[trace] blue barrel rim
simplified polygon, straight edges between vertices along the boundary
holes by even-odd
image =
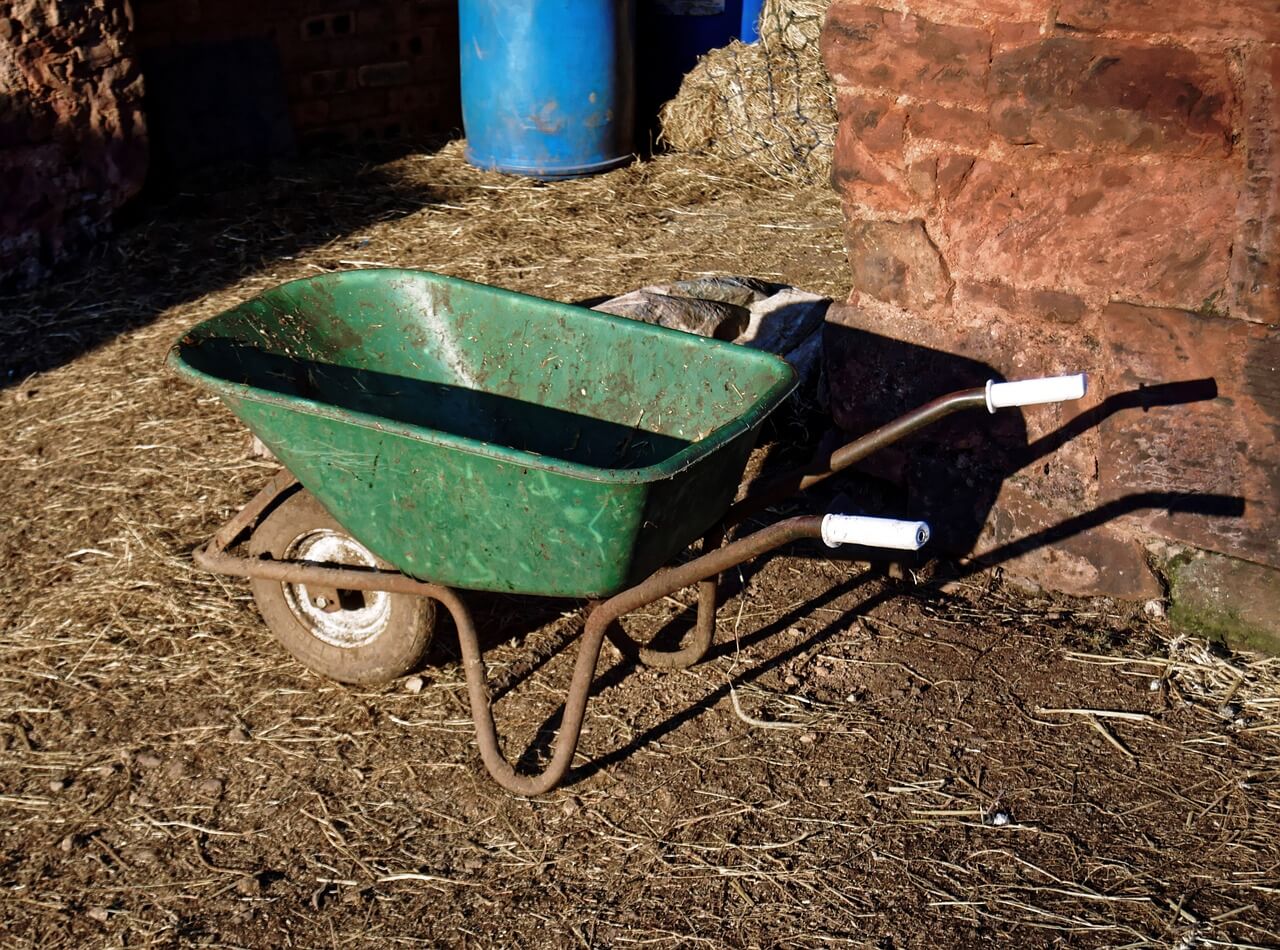
[[[639,156],[635,153],[628,153],[594,163],[557,166],[540,165],[501,160],[496,158],[479,156],[468,146],[464,146],[464,159],[478,169],[508,173],[543,180],[556,180],[591,175],[615,169],[633,163]]]

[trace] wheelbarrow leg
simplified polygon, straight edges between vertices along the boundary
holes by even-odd
[[[637,660],[650,667],[665,669],[685,669],[701,661],[707,654],[714,640],[718,602],[719,574],[699,581],[696,626],[691,639],[684,647],[673,650],[660,650],[639,643],[628,635],[615,623],[610,625],[607,632],[609,639],[625,656]],[[723,532],[716,530],[704,537],[703,551],[712,552],[723,545]]]
[[[430,594],[450,611],[458,631],[472,717],[482,761],[493,779],[506,790],[517,794],[535,796],[551,790],[561,782],[572,763],[583,722],[591,685],[603,642],[606,625],[588,623],[581,640],[571,684],[567,694],[561,727],[555,741],[552,760],[544,771],[533,776],[518,773],[502,753],[492,711],[485,664],[470,613],[457,593],[448,589],[437,589]]]
[[[822,537],[822,517],[797,517],[771,525],[723,547],[717,547],[687,563],[658,574],[596,606],[587,619],[565,704],[561,727],[554,743],[551,761],[541,773],[530,775],[518,773],[501,751],[490,703],[485,666],[470,613],[457,592],[433,585],[421,585],[421,592],[443,604],[454,617],[462,652],[471,710],[482,760],[494,781],[512,793],[531,796],[543,794],[559,785],[570,768],[576,752],[595,671],[606,632],[623,615],[692,584],[705,584],[727,569],[798,539]],[[714,601],[704,601],[699,612],[710,611],[711,623],[699,625],[709,639],[714,623]]]

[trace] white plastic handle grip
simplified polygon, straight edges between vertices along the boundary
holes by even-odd
[[[834,548],[842,544],[856,544],[871,547],[905,550],[919,550],[930,538],[930,528],[926,522],[841,514],[826,514],[821,523],[822,540],[829,546]]]
[[[989,381],[986,386],[986,400],[989,411],[993,413],[999,408],[1075,400],[1083,397],[1087,391],[1087,376],[1084,372],[1072,375],[1042,378],[1000,383]]]

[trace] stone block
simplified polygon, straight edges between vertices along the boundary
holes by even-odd
[[[841,117],[837,130],[837,142],[831,172],[831,185],[846,201],[883,211],[906,213],[915,201],[904,164],[906,111],[889,100],[851,95],[840,97],[839,113]]]
[[[1244,54],[1244,87],[1240,134],[1245,166],[1237,213],[1237,236],[1232,258],[1229,307],[1232,315],[1270,324],[1280,322],[1280,153],[1280,47],[1253,47]]]
[[[1214,40],[1232,42],[1251,40],[1273,43],[1280,42],[1280,6],[1272,0],[1238,0],[1170,2],[1166,0],[1062,0],[1057,9],[1055,22],[1071,29],[1095,32],[1110,31],[1164,36],[1184,43],[1190,40]]]
[[[911,0],[910,7],[913,13],[936,21],[975,26],[1007,26],[1011,24],[1028,24],[1037,29],[1051,21],[1052,13],[1058,4],[1052,0]]]
[[[1224,56],[1202,55],[1183,47],[1139,45],[1101,38],[1054,37],[994,53],[990,79],[992,129],[1013,145],[1037,144],[1053,151],[1124,151],[1149,154],[1229,155],[1232,145],[1232,92]]]
[[[944,202],[948,202],[960,193],[975,163],[975,159],[971,156],[959,154],[943,154],[937,158],[936,196]]]
[[[998,495],[986,528],[975,547],[975,565],[1001,568],[1050,589],[1077,596],[1105,596],[1127,600],[1145,600],[1161,595],[1161,586],[1149,568],[1144,547],[1118,525],[1093,516],[1088,510],[1076,514],[1041,483],[1030,485],[1006,481]]]
[[[991,50],[991,36],[988,30],[933,22],[913,15],[858,4],[838,2],[830,6],[822,35],[822,50],[827,69],[837,87],[849,86],[924,99],[935,99],[962,104],[977,104],[983,101]]]
[[[1162,566],[1169,587],[1171,624],[1181,631],[1218,640],[1234,650],[1254,650],[1280,657],[1280,570],[1207,552],[1189,551],[1179,553]]]
[[[916,197],[930,203],[935,199],[937,190],[938,170],[938,160],[936,156],[927,155],[911,162],[907,170],[907,182],[911,190]]]
[[[1039,318],[1062,324],[1078,324],[1084,317],[1088,308],[1085,301],[1077,295],[1053,291],[1040,290],[1028,292],[1026,299],[1027,310]]]
[[[1053,287],[1079,294],[1093,293],[1153,304],[1197,308],[1220,295],[1227,284],[1235,221],[1232,212],[1238,196],[1237,174],[1230,164],[1172,160],[1155,163],[1084,162],[1048,169],[978,159],[949,203],[937,227],[936,240],[954,276],[980,281],[1004,280],[1020,286]]]
[[[886,470],[898,473],[918,503],[956,517],[947,544],[1005,558],[1009,569],[1061,590],[1137,598],[1155,593],[1138,540],[1168,539],[1270,565],[1280,565],[1280,382],[1280,160],[1280,5],[1259,0],[1167,4],[1156,0],[906,0],[893,4],[839,0],[831,5],[823,38],[824,61],[841,95],[832,182],[843,199],[853,290],[848,308],[833,308],[826,335],[832,412],[842,426],[859,431],[886,421],[886,406],[904,410],[912,365],[937,391],[977,383],[979,370],[1012,378],[1081,370],[1093,373],[1094,393],[1079,406],[1029,408],[1012,421],[997,415],[987,436],[958,418],[941,427],[950,442],[922,433]],[[954,503],[929,487],[948,483],[944,462],[956,465]],[[974,466],[965,450],[980,444],[989,462]],[[1205,380],[1216,380],[1220,396],[1204,400]],[[1031,549],[1008,547],[1026,536],[1038,539]]]
[[[1111,397],[1130,406],[1106,416],[1101,425],[1100,480],[1103,500],[1114,502],[1132,495],[1204,495],[1203,512],[1154,508],[1133,516],[1144,532],[1280,568],[1280,367],[1280,328],[1182,311],[1112,304],[1102,313],[1103,333],[1109,353],[1108,381]],[[1144,408],[1140,388],[1183,383],[1191,403]],[[1212,380],[1217,398],[1205,399],[1211,390],[1186,384]],[[1194,496],[1183,503],[1183,507],[1197,508]]]
[[[859,142],[871,153],[897,155],[901,153],[905,145],[906,110],[891,97],[872,97],[855,94],[839,94],[837,103],[842,129]]]
[[[986,109],[973,109],[943,105],[932,102],[913,104],[908,116],[908,129],[912,142],[938,142],[946,145],[978,152],[984,150],[991,140],[990,116]]]
[[[852,220],[846,227],[846,241],[856,290],[912,310],[928,310],[944,302],[951,291],[951,280],[941,256],[926,230],[923,221],[917,219],[904,222],[873,220]]]

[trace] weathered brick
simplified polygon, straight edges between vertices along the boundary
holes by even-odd
[[[361,66],[357,70],[358,83],[364,87],[383,87],[401,85],[409,81],[411,77],[411,72],[409,63],[405,61],[370,64]]]
[[[1012,480],[1001,487],[985,531],[975,547],[976,566],[995,566],[1058,591],[1078,596],[1104,596],[1129,600],[1144,600],[1161,595],[1161,587],[1149,569],[1143,546],[1116,524],[1096,523],[1087,511],[1071,517],[1049,501],[1042,485],[1024,485]]]
[[[340,64],[357,68],[364,65],[383,62],[400,55],[400,47],[396,37],[387,35],[362,35],[342,38],[332,43],[334,62]]]
[[[327,39],[331,36],[330,29],[330,19],[328,15],[323,15],[306,18],[299,23],[299,34],[302,39],[308,41],[318,41]]]
[[[1120,149],[1142,153],[1229,154],[1231,147],[1231,89],[1224,56],[1210,59],[1180,47],[1139,45],[1098,38],[1055,37],[1032,44],[996,52],[990,65],[991,123],[995,132],[1014,144],[1037,144],[1055,151]]]
[[[975,163],[975,159],[969,155],[946,154],[939,157],[936,183],[938,196],[944,201],[949,201],[963,189],[965,182]]]
[[[1103,312],[1103,331],[1109,354],[1108,383],[1112,398],[1127,406],[1107,416],[1101,424],[1100,472],[1103,500],[1115,502],[1135,494],[1202,494],[1204,512],[1184,511],[1156,500],[1135,516],[1145,530],[1170,539],[1280,567],[1280,393],[1280,328],[1177,310],[1140,307],[1116,303]],[[1185,404],[1145,407],[1141,388],[1182,383],[1169,397],[1189,400]],[[1206,381],[1213,381],[1218,397],[1207,400]],[[1241,512],[1223,499],[1239,498]],[[1185,505],[1197,507],[1193,497]]]
[[[1183,42],[1196,39],[1212,39],[1232,42],[1248,39],[1273,43],[1280,42],[1280,6],[1272,0],[1222,0],[1218,2],[1170,2],[1166,0],[1062,0],[1057,9],[1056,22],[1074,29],[1163,35]]]
[[[1221,292],[1227,281],[1237,189],[1236,174],[1231,165],[1190,161],[1124,164],[1095,162],[1057,168],[1051,174],[1036,166],[1015,166],[978,159],[951,201],[938,226],[937,240],[952,272],[978,281],[1007,280],[1022,286],[1059,287],[1079,292],[1092,291],[1155,304],[1197,307]]]
[[[432,24],[456,21],[457,15],[457,4],[451,0],[413,0],[413,16],[416,22]]]
[[[0,42],[0,208],[0,281],[36,281],[44,268],[109,233],[113,211],[140,191],[148,159],[137,65],[124,47],[122,0],[94,0],[73,4],[47,0],[25,0],[3,6],[6,23],[15,23],[9,38]]]
[[[437,110],[441,102],[441,90],[436,84],[411,84],[389,90],[389,108],[392,113],[401,114],[408,114],[423,110]]]
[[[1245,170],[1237,212],[1237,235],[1233,252],[1230,278],[1231,294],[1228,304],[1232,314],[1256,321],[1274,324],[1280,321],[1280,168],[1276,167],[1280,159],[1280,48],[1255,47],[1247,51],[1244,60],[1244,86],[1241,134]]]
[[[846,228],[846,238],[855,289],[881,300],[912,309],[927,310],[943,302],[951,290],[951,281],[942,259],[920,220],[901,222],[870,220],[852,220]]]
[[[311,100],[309,101],[296,101],[290,105],[290,114],[295,128],[302,130],[324,125],[330,120],[329,102],[325,100]]]
[[[330,67],[334,62],[334,44],[328,43],[311,42],[300,38],[293,29],[283,31],[277,31],[275,39],[283,69],[288,73],[306,72],[320,70]]]
[[[410,60],[413,82],[429,82],[446,86],[453,85],[455,88],[458,84],[458,67],[456,61],[450,61],[447,57],[423,56],[417,56]]]
[[[386,90],[376,89],[363,89],[335,96],[330,99],[330,120],[335,123],[343,123],[362,120],[386,115],[389,110],[389,102]]]
[[[913,15],[839,1],[829,9],[822,37],[823,56],[828,72],[838,86],[858,86],[894,94],[973,105],[983,101],[991,49],[991,36],[988,30],[936,23]]]
[[[848,201],[885,211],[904,212],[914,204],[903,159],[905,111],[888,99],[842,95],[839,108],[841,119],[837,129],[837,141],[831,173],[832,187]]]
[[[313,71],[297,77],[299,81],[299,95],[306,98],[327,96],[348,91],[356,87],[354,70],[343,69]]]
[[[1014,23],[1026,23],[1037,29],[1046,23],[1057,4],[1054,0],[911,0],[910,7],[915,14],[940,22],[947,22],[975,26],[1007,26]]]
[[[991,141],[990,118],[986,109],[972,109],[947,106],[931,102],[913,105],[908,112],[907,127],[912,140],[927,140],[976,151],[983,150]]]
[[[375,31],[400,34],[411,30],[415,24],[411,4],[402,0],[394,0],[394,2],[385,2],[378,4],[367,4],[359,11],[361,32]]]
[[[1040,318],[1063,324],[1077,324],[1084,318],[1087,308],[1085,301],[1077,295],[1053,291],[1031,291],[1027,296],[1028,309]]]

